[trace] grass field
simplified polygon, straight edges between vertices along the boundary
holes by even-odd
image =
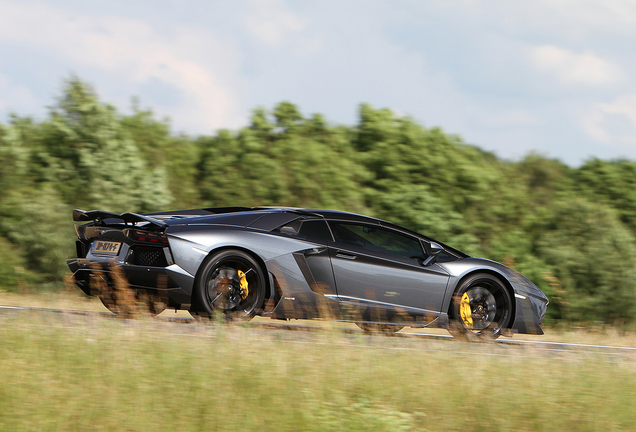
[[[92,430],[125,431],[166,430],[193,431],[394,431],[449,430],[464,431],[557,430],[604,431],[636,429],[636,353],[549,351],[530,347],[399,338],[343,333],[326,325],[322,332],[294,332],[276,331],[244,325],[183,324],[154,320],[115,320],[97,316],[11,312],[0,316],[0,431],[74,431]],[[631,337],[610,335],[618,346],[630,343]],[[0,294],[0,304],[6,304],[8,298]]]

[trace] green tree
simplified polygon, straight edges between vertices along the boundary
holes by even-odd
[[[624,159],[605,161],[595,158],[589,160],[572,174],[579,194],[583,196],[593,196],[596,201],[614,208],[622,221],[629,226],[633,233],[636,233],[636,163]]]
[[[39,283],[60,281],[68,271],[64,261],[73,255],[74,247],[74,231],[70,216],[72,208],[62,202],[50,185],[39,189],[31,189],[23,191],[13,191],[3,197],[0,212],[0,236],[5,238],[1,245],[5,248],[13,248],[15,257],[4,263],[4,273],[11,273],[11,267],[14,271],[14,276],[8,278],[14,281],[14,286],[21,281],[27,281]]]
[[[200,149],[196,142],[185,136],[173,136],[170,131],[169,119],[156,120],[151,109],[143,110],[139,108],[137,100],[133,104],[133,114],[122,118],[121,123],[126,132],[131,138],[149,169],[159,173],[166,178],[166,186],[173,198],[171,205],[177,208],[194,208],[200,205],[201,200],[197,186],[198,180],[198,171],[197,167],[200,157]]]
[[[122,122],[114,107],[101,103],[92,88],[77,79],[70,79],[65,86],[64,93],[51,113],[50,122],[44,126],[47,132],[44,138],[44,144],[53,161],[49,180],[58,183],[64,200],[78,207],[89,208],[97,207],[112,211],[148,211],[165,208],[172,200],[167,184],[167,175],[161,166],[151,169]]]
[[[344,128],[328,127],[319,115],[305,120],[293,104],[284,101],[274,109],[274,120],[270,120],[266,111],[260,108],[253,113],[251,126],[241,129],[236,135],[226,130],[219,131],[216,137],[200,139],[201,151],[200,176],[201,194],[209,205],[282,205],[308,207],[331,207],[357,209],[362,208],[362,199],[357,180],[364,175],[364,170],[355,163],[354,151],[347,139],[348,131]]]
[[[493,155],[462,143],[459,137],[446,135],[440,128],[426,129],[408,118],[397,117],[388,109],[377,110],[368,105],[361,105],[360,123],[355,144],[360,153],[358,157],[371,174],[366,186],[374,192],[367,195],[367,203],[373,213],[390,220],[404,220],[404,205],[400,206],[399,202],[412,203],[423,214],[422,219],[440,218],[441,224],[420,225],[433,233],[438,232],[452,245],[480,255],[489,254],[493,238],[519,223],[520,208],[524,207],[523,184],[513,176],[509,168]],[[395,211],[390,210],[396,204]]]
[[[563,290],[560,301],[550,307],[558,309],[561,318],[578,321],[601,321],[611,323],[619,321],[633,321],[636,311],[636,240],[629,230],[622,224],[612,210],[581,198],[575,198],[558,202],[554,208],[552,217],[548,220],[542,237],[538,243],[537,254],[552,266],[552,273],[558,280]],[[553,296],[557,293],[547,291]]]

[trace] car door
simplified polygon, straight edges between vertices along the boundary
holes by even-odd
[[[311,290],[319,294],[335,298],[336,296],[336,290],[330,257],[327,245],[332,242],[333,238],[325,220],[321,219],[298,219],[286,225],[281,227],[277,231],[283,234],[313,243],[313,246],[307,248],[293,253],[294,258],[305,279]]]
[[[315,284],[311,287],[314,292],[329,296],[335,296],[336,291],[330,256],[328,251],[327,244],[333,239],[325,220],[304,220],[299,230],[299,235],[303,238],[324,245],[324,247],[316,247],[310,250],[303,251],[304,258],[311,272]]]
[[[423,313],[440,313],[449,276],[441,267],[435,264],[428,266],[421,265],[427,256],[418,238],[398,231],[377,225],[344,221],[328,221],[335,241],[328,244],[338,297],[342,300],[378,307],[393,308],[397,306],[416,309]]]

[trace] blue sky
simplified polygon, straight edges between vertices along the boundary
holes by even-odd
[[[517,160],[532,150],[575,166],[591,157],[636,159],[636,3],[632,0],[501,0],[414,0],[264,1],[108,0],[0,0],[0,121],[7,122],[11,113],[43,119],[61,91],[62,80],[74,74],[94,86],[101,98],[127,113],[133,96],[138,96],[142,107],[151,107],[160,118],[169,117],[174,131],[190,134],[211,134],[220,128],[236,129],[246,124],[254,107],[271,108],[283,99],[295,103],[305,115],[321,112],[331,124],[356,124],[359,104],[365,102],[409,116],[426,127],[437,126],[503,158]]]

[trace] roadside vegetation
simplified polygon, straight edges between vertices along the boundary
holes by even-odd
[[[547,324],[609,324],[622,328],[636,323],[636,162],[628,160],[606,161],[592,158],[576,169],[538,154],[530,154],[518,161],[505,161],[437,127],[425,127],[413,119],[362,104],[357,125],[332,125],[321,114],[304,115],[291,102],[282,102],[271,109],[255,108],[247,126],[237,131],[219,130],[206,136],[192,137],[175,133],[168,122],[156,118],[152,112],[135,105],[129,116],[100,101],[94,90],[76,77],[66,81],[46,120],[16,115],[0,127],[0,289],[12,292],[59,290],[66,271],[65,259],[74,256],[72,208],[143,212],[172,209],[228,206],[281,205],[346,210],[383,218],[419,231],[470,254],[504,262],[534,281],[550,297]]]
[[[632,409],[636,375],[636,354],[546,350],[526,347],[396,338],[334,332],[278,332],[246,326],[207,324],[182,324],[141,320],[116,320],[93,316],[17,313],[0,315],[0,352],[3,360],[0,375],[0,430],[22,431],[125,430],[233,431],[238,430],[322,431],[416,431],[429,430],[467,431],[552,430],[589,431],[627,431],[636,428],[636,412]]]

